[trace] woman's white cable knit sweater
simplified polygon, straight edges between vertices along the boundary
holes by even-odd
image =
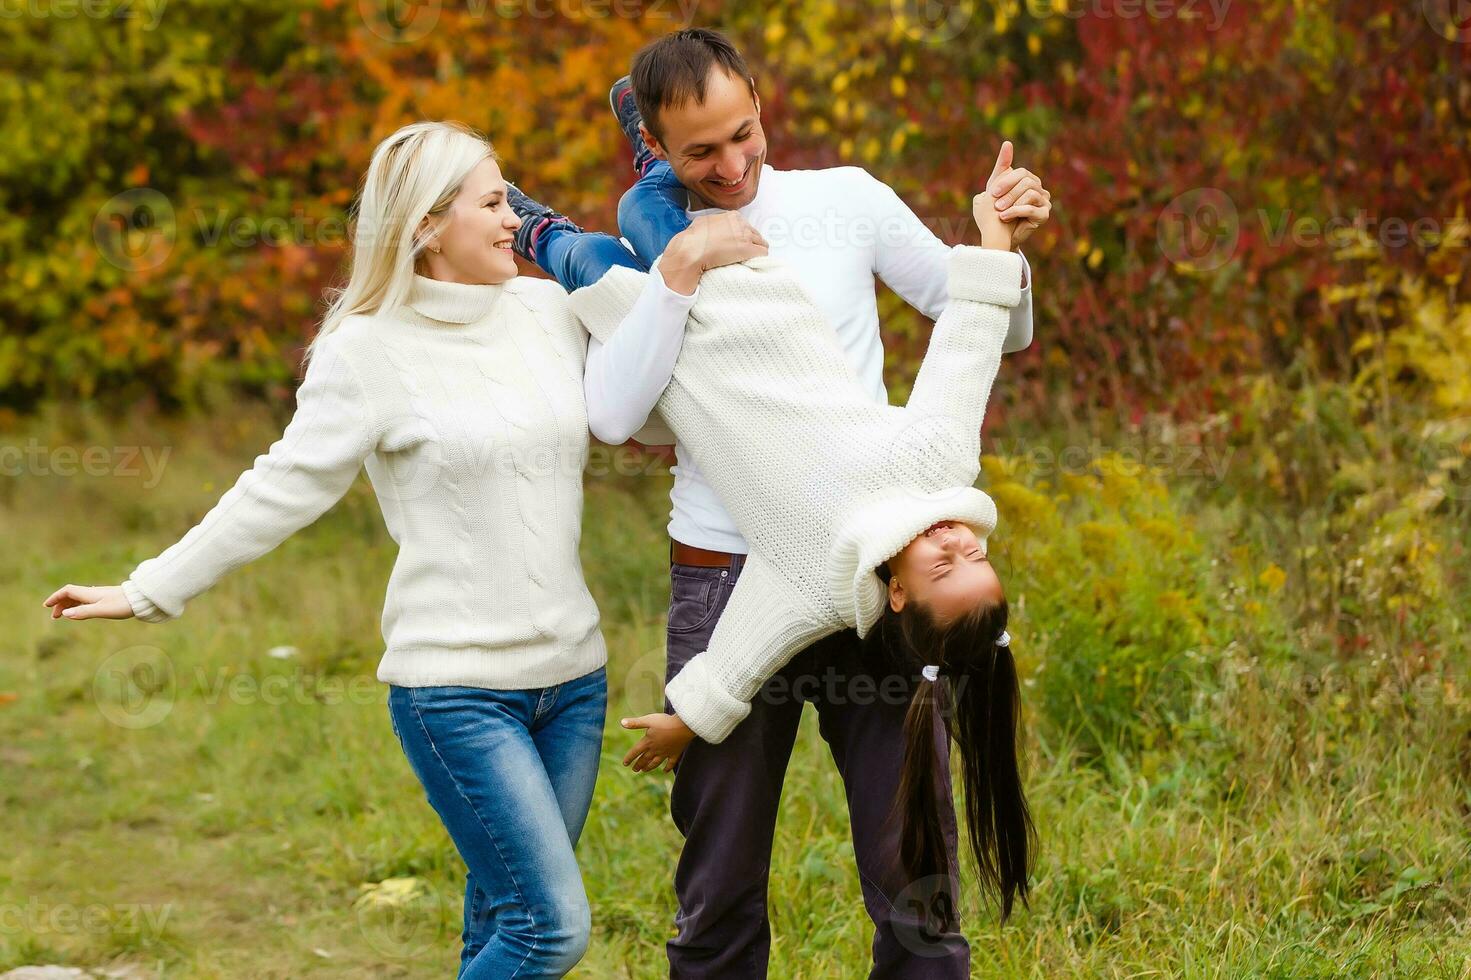
[[[381,681],[408,687],[455,685],[508,690],[548,686],[576,678],[606,664],[606,651],[597,609],[584,581],[579,556],[583,475],[589,447],[582,379],[587,337],[570,312],[563,288],[545,280],[517,278],[500,285],[465,285],[415,276],[407,306],[390,315],[350,317],[319,341],[297,394],[297,411],[282,436],[178,543],[138,566],[124,587],[137,616],[154,622],[181,614],[185,603],[230,571],[264,554],[334,505],[365,466],[398,552],[384,602],[381,628],[387,646],[376,674]]]
[[[973,486],[979,472],[980,429],[1013,307],[1020,299],[1021,258],[1014,253],[959,245],[951,254],[950,301],[936,324],[907,408],[874,403],[845,362],[832,328],[782,264],[764,257],[704,274],[672,378],[656,408],[716,489],[752,550],[706,650],[690,660],[666,689],[681,720],[706,741],[719,742],[745,717],[759,686],[795,654],[821,637],[854,626],[864,635],[880,615],[886,591],[874,570],[936,520],[957,520],[973,525],[983,543],[997,520],[991,498]],[[570,305],[593,336],[606,343],[644,287],[645,273],[614,267],[598,283],[573,292]]]

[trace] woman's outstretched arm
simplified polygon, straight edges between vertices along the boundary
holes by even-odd
[[[267,553],[294,532],[317,519],[346,493],[376,442],[377,427],[370,403],[337,335],[328,335],[318,342],[297,395],[296,412],[279,440],[248,469],[194,528],[159,556],[142,562],[122,586],[101,589],[71,586],[58,590],[45,601],[55,618],[126,618],[129,614],[154,623],[181,615],[186,601],[206,590],[227,572]]]

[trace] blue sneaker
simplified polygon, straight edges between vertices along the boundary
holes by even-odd
[[[535,246],[546,229],[557,223],[562,223],[581,233],[582,229],[563,215],[529,197],[508,181],[507,186],[507,201],[514,213],[520,217],[523,223],[516,231],[513,241],[513,251],[528,261],[538,265]]]
[[[641,178],[657,159],[648,148],[639,130],[642,119],[634,97],[630,77],[626,75],[613,84],[609,94],[610,105],[620,127],[630,143],[634,153],[634,169]]]

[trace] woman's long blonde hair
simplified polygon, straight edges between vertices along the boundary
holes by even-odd
[[[471,127],[457,121],[427,121],[405,125],[376,145],[355,206],[348,281],[345,287],[328,289],[329,306],[307,353],[308,359],[317,343],[350,315],[392,310],[402,305],[409,295],[418,258],[428,241],[417,232],[425,216],[440,214],[449,208],[469,173],[486,158],[499,160],[489,140]]]

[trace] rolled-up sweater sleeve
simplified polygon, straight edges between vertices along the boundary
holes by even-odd
[[[806,646],[842,628],[805,608],[796,591],[774,567],[754,552],[747,559],[706,650],[691,658],[666,686],[666,693],[679,718],[698,736],[711,744],[721,742],[750,713],[750,703],[765,682]]]
[[[584,388],[589,428],[595,437],[611,445],[621,445],[645,427],[658,400],[670,382],[682,344],[688,314],[699,295],[699,289],[687,296],[668,288],[656,266],[651,270],[641,294],[614,333],[604,342],[590,336],[584,373]]]
[[[336,337],[329,335],[319,341],[297,393],[297,409],[281,437],[246,470],[197,525],[161,554],[139,564],[122,587],[139,619],[156,622],[179,616],[188,600],[208,589],[225,574],[267,553],[293,533],[318,518],[347,492],[377,440],[374,415],[363,387]]]

